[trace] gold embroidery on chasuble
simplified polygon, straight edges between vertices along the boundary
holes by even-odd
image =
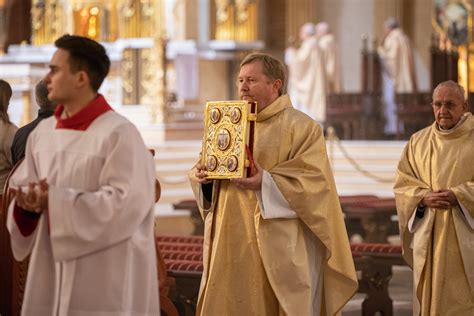
[[[447,209],[426,209],[424,216],[414,234],[409,233],[407,223],[417,205],[428,191],[436,191],[442,189],[448,189],[455,193],[458,200],[470,214],[474,216],[474,165],[471,160],[474,155],[474,120],[469,112],[460,125],[449,131],[440,131],[435,124],[413,135],[405,150],[399,165],[396,182],[394,187],[399,217],[400,229],[405,259],[413,266],[416,294],[419,304],[414,301],[414,312],[420,308],[421,315],[474,315],[474,274],[471,270],[474,262],[473,230],[469,228],[464,215],[458,206]]]

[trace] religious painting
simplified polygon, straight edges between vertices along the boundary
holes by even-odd
[[[216,169],[217,165],[217,159],[214,155],[210,155],[207,157],[207,161],[206,166],[208,170],[208,171],[212,171]]]
[[[256,116],[256,103],[244,101],[220,101],[206,103],[202,155],[203,159],[202,163],[206,165],[208,170],[207,175],[207,179],[223,179],[240,178],[248,176],[254,140]]]
[[[458,46],[465,44],[468,38],[468,18],[469,16],[468,7],[465,1],[461,0],[434,0],[434,10],[435,8],[434,21],[435,27],[439,32],[444,34],[453,44]]]
[[[234,107],[231,112],[231,116],[230,116],[232,123],[237,124],[240,120],[241,116],[241,112],[239,108],[235,107]]]
[[[233,156],[229,156],[227,160],[227,169],[232,172],[233,171],[235,171],[238,165],[238,160],[236,156],[232,155]]]
[[[213,124],[216,124],[220,119],[220,113],[219,109],[212,109],[210,113],[210,119]]]
[[[226,129],[220,129],[217,135],[217,144],[218,148],[222,151],[224,151],[229,147],[230,143],[230,134],[228,130]]]

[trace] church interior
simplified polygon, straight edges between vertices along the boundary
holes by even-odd
[[[287,46],[300,46],[300,27],[307,22],[326,22],[334,36],[340,68],[341,88],[336,91],[325,91],[325,120],[321,122],[325,130],[327,150],[344,214],[359,279],[359,291],[344,309],[342,315],[412,315],[412,274],[401,254],[393,189],[398,160],[412,133],[432,124],[434,119],[430,105],[433,88],[445,79],[459,82],[465,89],[471,112],[474,108],[474,44],[472,36],[472,1],[466,0],[83,0],[0,0],[0,78],[9,82],[14,90],[8,111],[11,119],[19,128],[33,120],[38,109],[34,97],[34,86],[47,73],[56,38],[67,33],[89,37],[103,43],[112,62],[111,70],[100,90],[115,110],[129,119],[137,126],[147,146],[155,151],[156,176],[161,186],[161,197],[155,206],[157,238],[168,281],[163,294],[172,304],[167,315],[193,315],[200,278],[203,225],[188,179],[188,172],[200,157],[204,124],[204,107],[208,101],[239,100],[236,82],[240,61],[251,52],[267,52],[284,61]],[[385,132],[383,62],[378,51],[384,40],[384,20],[394,17],[411,43],[416,77],[416,89],[394,93],[395,128],[389,133]],[[0,315],[19,315],[28,262],[16,263],[9,253],[9,242],[5,224],[5,208],[2,207],[0,237]]]

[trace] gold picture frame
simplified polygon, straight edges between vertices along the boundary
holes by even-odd
[[[207,179],[226,179],[247,177],[249,174],[249,168],[252,163],[253,140],[255,131],[255,127],[257,107],[256,102],[239,101],[214,101],[206,103],[202,154],[202,162],[207,168]]]

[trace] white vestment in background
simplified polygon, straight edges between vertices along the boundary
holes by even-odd
[[[336,94],[342,92],[342,81],[340,67],[339,58],[337,50],[337,45],[333,34],[325,34],[318,39],[318,44],[321,52],[323,56],[323,60],[325,69],[326,83],[326,90],[327,94]]]
[[[403,33],[401,29],[397,28],[391,31],[385,39],[382,46],[377,49],[382,62],[383,71],[382,75],[383,77],[385,112],[386,123],[385,128],[385,133],[394,135],[397,131],[397,118],[395,100],[395,93],[411,93],[417,91],[415,67],[413,52],[408,37]]]
[[[289,82],[288,93],[294,106],[311,117],[319,123],[324,123],[326,119],[326,82],[323,56],[318,46],[317,40],[314,36],[303,41],[299,49],[287,49],[286,53],[285,60],[289,68]]]

